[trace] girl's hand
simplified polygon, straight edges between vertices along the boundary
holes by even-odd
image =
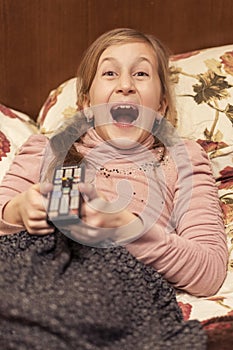
[[[31,234],[41,235],[46,234],[52,233],[55,229],[49,225],[46,220],[47,216],[46,210],[47,204],[47,200],[45,197],[46,194],[52,190],[52,184],[36,184],[31,186],[28,190],[17,195],[12,200],[8,202],[4,209],[3,218],[6,222],[17,225],[24,226],[27,231]]]
[[[125,244],[131,240],[135,239],[143,232],[143,224],[140,218],[125,209],[116,208],[113,203],[111,203],[100,197],[92,185],[82,183],[78,185],[80,191],[87,200],[83,204],[81,213],[82,215],[81,222],[75,225],[70,225],[69,228],[72,238],[82,243],[90,245],[97,245],[105,240],[108,246],[110,241],[112,244]]]

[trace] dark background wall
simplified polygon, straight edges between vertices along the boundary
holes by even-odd
[[[227,0],[90,0],[0,0],[0,102],[29,114],[35,118],[49,91],[65,80],[74,76],[83,51],[97,36],[107,30],[117,27],[133,27],[148,33],[152,33],[162,40],[175,54],[191,50],[223,44],[232,43],[233,13],[233,0]]]

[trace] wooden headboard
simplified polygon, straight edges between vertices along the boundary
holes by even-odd
[[[227,0],[90,0],[0,0],[0,103],[28,114],[35,120],[42,104],[50,91],[62,82],[74,76],[83,52],[92,41],[103,32],[118,27],[133,27],[156,36],[162,40],[175,54],[191,50],[232,43],[233,11],[233,0]]]

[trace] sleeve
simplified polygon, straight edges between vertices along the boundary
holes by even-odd
[[[24,228],[21,226],[13,225],[8,223],[3,220],[2,216],[4,207],[14,196],[27,190],[31,185],[39,182],[40,178],[40,170],[42,166],[43,162],[43,157],[46,147],[48,140],[44,135],[34,135],[29,137],[25,144],[20,148],[18,153],[15,157],[11,166],[9,170],[4,177],[1,183],[0,190],[0,234],[6,234],[18,232]]]
[[[175,150],[178,161],[177,176],[176,182],[174,186],[173,205],[173,215],[174,228],[172,232],[168,232],[162,224],[156,223],[141,238],[134,242],[129,246],[129,250],[136,256],[145,263],[151,265],[176,287],[197,296],[206,296],[214,294],[221,286],[225,278],[227,269],[228,254],[226,238],[220,205],[216,185],[212,173],[208,157],[205,151],[195,141],[187,141],[185,149],[187,150],[190,167],[184,160],[183,147],[177,146]]]

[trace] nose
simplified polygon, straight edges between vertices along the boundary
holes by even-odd
[[[126,95],[130,94],[135,93],[135,87],[134,83],[133,78],[131,75],[126,73],[127,74],[121,74],[118,80],[118,83],[116,88],[116,92],[119,93]]]

